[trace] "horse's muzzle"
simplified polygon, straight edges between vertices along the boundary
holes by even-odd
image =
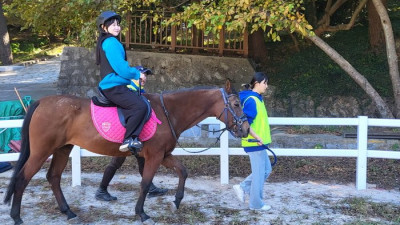
[[[243,122],[240,126],[237,126],[234,132],[235,133],[237,138],[243,138],[247,137],[250,131],[250,127],[247,121]]]

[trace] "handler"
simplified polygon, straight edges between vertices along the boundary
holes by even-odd
[[[263,202],[263,190],[264,184],[272,171],[272,167],[266,150],[264,146],[271,143],[271,138],[270,129],[267,112],[262,95],[266,90],[268,86],[268,79],[267,75],[261,72],[254,73],[254,75],[250,83],[245,86],[247,90],[240,92],[240,99],[243,107],[243,111],[247,116],[250,127],[250,134],[247,138],[242,138],[242,145],[245,151],[249,155],[251,166],[251,174],[243,181],[238,185],[234,185],[233,188],[238,198],[243,203],[246,195],[249,195],[249,208],[252,210],[257,210],[266,211],[271,209],[271,207]],[[249,139],[255,139],[259,142],[249,142]]]

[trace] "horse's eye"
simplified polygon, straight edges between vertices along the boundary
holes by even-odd
[[[236,107],[240,107],[240,104],[238,103],[234,103],[235,108]]]

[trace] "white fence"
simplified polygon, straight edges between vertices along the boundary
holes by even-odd
[[[273,149],[277,156],[294,156],[317,157],[353,157],[357,158],[356,173],[356,189],[361,190],[366,189],[367,183],[367,158],[400,159],[400,151],[380,150],[367,150],[368,132],[368,127],[400,127],[400,120],[394,119],[372,119],[365,116],[360,116],[357,118],[295,118],[271,117],[269,121],[271,125],[321,125],[344,126],[357,126],[357,149],[300,149],[278,148]],[[190,153],[180,148],[176,148],[173,152],[174,155],[216,155],[220,156],[220,173],[221,184],[229,184],[229,155],[246,155],[242,148],[230,148],[228,132],[224,132],[221,137],[220,148],[210,148],[209,150],[199,153]],[[81,157],[102,156],[88,151],[77,146],[76,145],[70,155],[72,159],[72,186],[81,185]],[[0,128],[13,128],[22,126],[22,120],[5,120],[0,122]],[[0,154],[0,161],[17,161],[20,153],[10,153],[8,154]],[[212,117],[202,120],[201,124],[218,124],[223,128],[224,124]],[[201,150],[201,148],[184,148],[187,150],[195,152]]]

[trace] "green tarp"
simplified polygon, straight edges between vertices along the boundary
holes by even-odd
[[[20,102],[21,101],[16,100],[14,101],[4,101],[0,102],[0,120],[6,120],[23,119],[25,114],[25,112]],[[21,140],[21,128],[0,128],[0,153],[8,153],[11,149],[9,145],[10,141],[14,140],[15,141]],[[31,102],[31,100],[29,96],[25,96],[23,100],[25,107],[27,107]]]

